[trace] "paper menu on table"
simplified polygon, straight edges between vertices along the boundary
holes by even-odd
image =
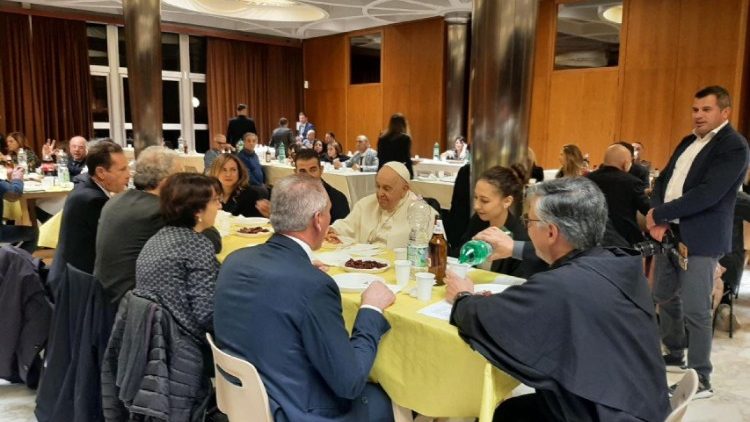
[[[449,321],[452,308],[452,305],[444,300],[439,301],[419,310],[418,313],[431,317],[439,319],[446,321]]]

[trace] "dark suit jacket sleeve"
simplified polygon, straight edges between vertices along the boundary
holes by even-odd
[[[701,183],[686,192],[679,198],[654,208],[654,218],[657,223],[663,223],[674,219],[696,214],[716,204],[736,182],[738,177],[746,168],[748,159],[747,148],[742,144],[743,140],[730,137],[724,139],[716,139],[715,141],[731,143],[731,146],[717,145],[713,148],[718,149],[705,164],[709,168]]]
[[[360,396],[365,386],[376,355],[378,343],[381,337],[390,327],[384,317],[376,311],[367,309],[359,310],[350,339],[343,321],[340,295],[334,283],[329,280],[312,293],[300,329],[304,347],[312,364],[334,393],[339,397],[352,400]]]
[[[646,194],[643,188],[638,184],[633,184],[632,189],[633,207],[645,216],[650,208],[650,199]]]

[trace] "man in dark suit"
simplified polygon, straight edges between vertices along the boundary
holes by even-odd
[[[321,181],[328,195],[332,205],[331,212],[331,222],[344,218],[350,213],[350,209],[348,200],[344,194],[327,183],[322,179],[323,169],[320,162],[320,158],[314,150],[310,149],[301,149],[295,157],[295,173],[300,173],[309,175],[318,179]]]
[[[90,147],[86,160],[88,171],[66,199],[61,220],[59,241],[49,278],[54,290],[68,263],[80,270],[92,274],[94,269],[95,257],[95,245],[100,214],[102,209],[111,196],[126,189],[130,177],[127,159],[120,146],[108,140],[98,142]]]
[[[738,189],[743,180],[748,163],[748,141],[730,125],[728,120],[731,109],[731,97],[723,87],[711,86],[696,92],[692,108],[694,131],[680,142],[664,170],[655,182],[651,200],[652,209],[647,212],[647,226],[652,237],[659,241],[670,228],[687,247],[688,255],[687,271],[678,267],[666,256],[656,256],[654,297],[660,308],[660,324],[662,340],[669,352],[664,358],[668,369],[679,370],[684,367],[684,351],[688,349],[688,366],[699,372],[700,384],[696,398],[710,398],[713,393],[710,382],[712,367],[710,359],[712,337],[711,296],[714,272],[719,257],[731,251],[733,213]]]
[[[237,109],[237,116],[229,120],[226,137],[229,143],[234,147],[237,143],[247,133],[252,133],[257,134],[257,132],[254,120],[248,116],[248,106],[245,104],[238,104]]]
[[[612,144],[606,151],[603,163],[598,170],[590,173],[587,177],[596,183],[604,194],[608,205],[608,215],[616,231],[631,245],[643,241],[643,235],[637,222],[636,213],[640,212],[645,215],[650,207],[648,198],[645,194],[640,181],[634,176],[627,173],[632,163],[632,154],[626,147],[620,144]]]
[[[271,413],[275,422],[298,421],[316,422],[331,421],[393,421],[390,401],[380,387],[366,382],[376,354],[380,338],[390,327],[382,313],[396,298],[383,283],[373,282],[362,294],[362,301],[350,337],[344,323],[339,289],[332,278],[312,264],[312,252],[321,246],[330,222],[330,203],[323,187],[317,179],[301,175],[292,175],[278,181],[273,189],[271,221],[275,234],[263,245],[238,250],[227,257],[219,272],[215,297],[214,325],[217,345],[226,352],[245,359],[256,366],[268,393]]]
[[[307,139],[308,131],[315,130],[315,125],[309,121],[307,116],[305,112],[300,112],[298,117],[299,121],[298,120],[297,125],[298,135],[303,139]]]
[[[288,128],[288,121],[285,117],[281,117],[279,121],[279,126],[273,132],[271,138],[270,146],[278,151],[279,145],[284,144],[286,150],[288,151],[290,146],[294,143],[294,137],[292,133],[291,129]]]

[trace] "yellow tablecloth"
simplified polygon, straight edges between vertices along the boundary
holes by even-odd
[[[491,421],[495,406],[509,395],[519,382],[490,365],[482,356],[472,350],[457,334],[457,329],[445,321],[422,315],[417,312],[429,304],[399,292],[396,302],[385,311],[385,316],[391,325],[391,329],[382,339],[370,377],[380,384],[396,404],[414,410],[424,415],[434,417],[480,417],[480,422]],[[248,238],[230,235],[223,238],[223,250],[219,257],[221,261],[230,253],[238,249],[263,243],[267,238]],[[347,328],[351,329],[360,304],[360,295],[344,293],[342,297],[343,310]],[[496,274],[481,270],[470,271],[470,277],[476,284],[494,281]],[[434,287],[432,303],[444,299],[444,287]],[[380,275],[390,283],[395,283],[395,270],[391,268]],[[333,275],[343,272],[338,268],[333,268],[328,272]],[[393,252],[388,252],[381,256],[393,260]],[[411,290],[413,282],[404,291]]]
[[[59,239],[60,227],[62,215],[62,210],[54,215],[52,217],[39,227],[39,233],[38,246],[47,248],[56,249]]]

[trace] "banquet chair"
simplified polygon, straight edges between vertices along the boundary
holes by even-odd
[[[211,348],[214,360],[217,400],[218,408],[227,415],[230,421],[252,420],[262,422],[273,422],[269,405],[268,396],[263,383],[255,367],[247,361],[232,356],[220,350],[215,344],[211,335],[207,332],[206,336]],[[237,385],[229,380],[226,374],[239,379],[242,385]]]
[[[672,410],[664,422],[678,422],[682,421],[686,413],[688,405],[697,391],[699,382],[697,372],[693,369],[688,369],[677,385],[677,387],[673,394],[670,398],[670,402]]]

